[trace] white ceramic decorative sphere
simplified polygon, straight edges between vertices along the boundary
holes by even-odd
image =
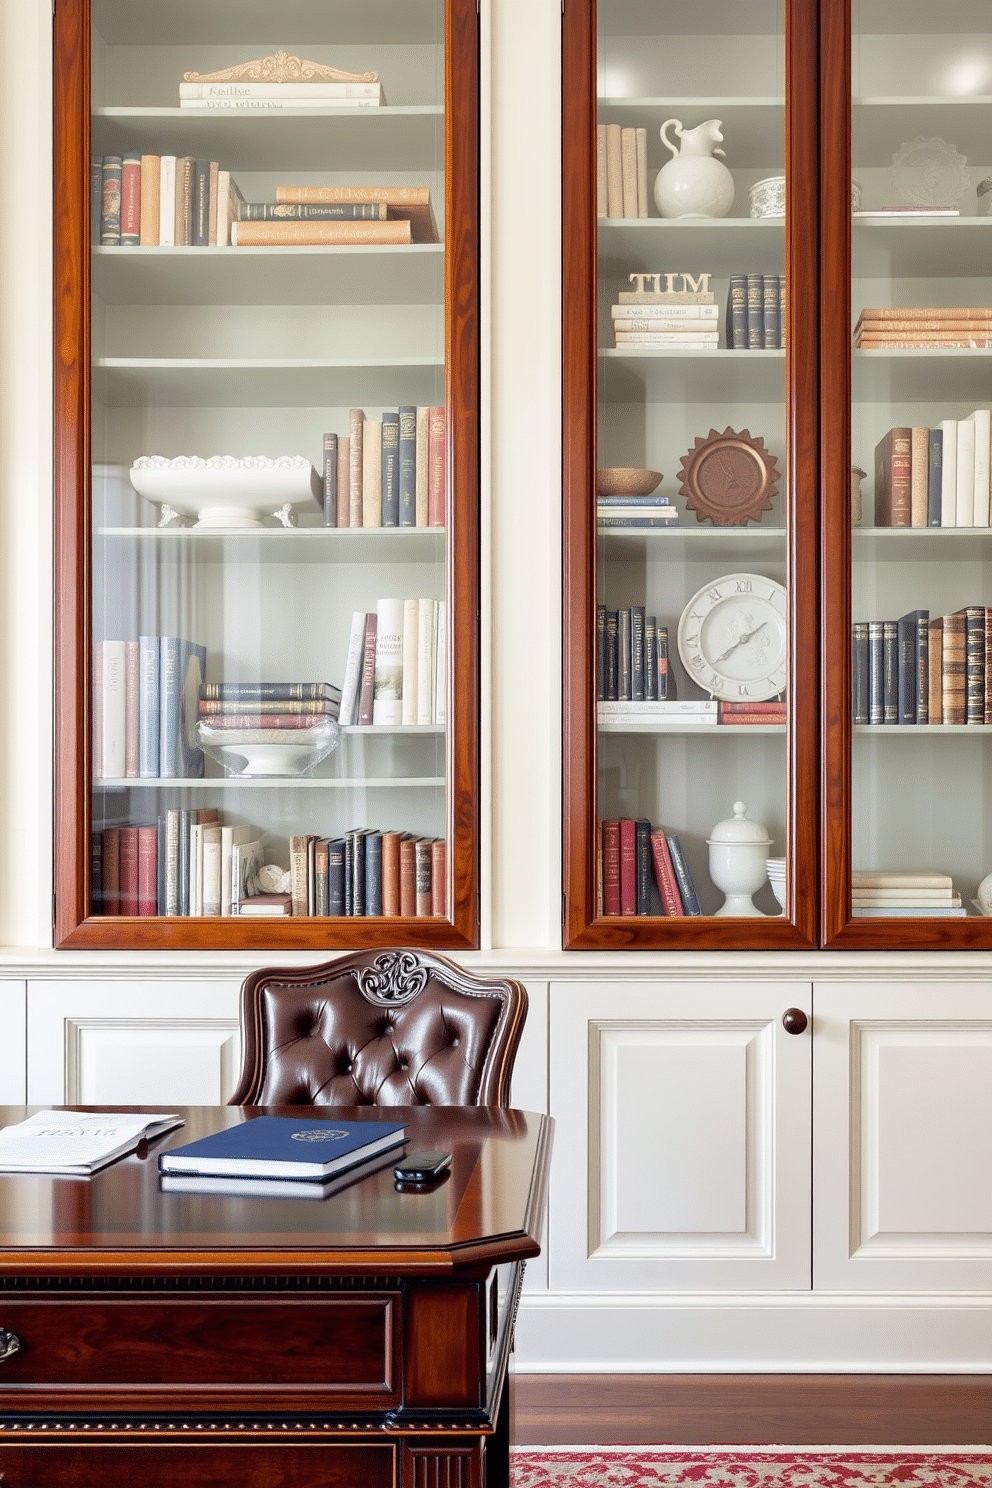
[[[983,914],[992,916],[992,872],[980,882],[977,891],[977,902]]]

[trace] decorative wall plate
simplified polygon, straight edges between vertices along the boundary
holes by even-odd
[[[728,427],[721,433],[712,428],[706,438],[697,438],[692,449],[680,459],[683,473],[679,492],[687,498],[687,509],[696,512],[697,522],[710,520],[716,525],[745,525],[749,520],[760,521],[762,512],[771,509],[773,497],[778,491],[777,457],[769,453],[760,438],[751,436],[747,429],[739,432]]]

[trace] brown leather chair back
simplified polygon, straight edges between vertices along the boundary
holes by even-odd
[[[241,1000],[242,1074],[231,1105],[508,1105],[511,1072],[527,1008],[526,990],[514,980],[484,980],[467,974],[445,957],[420,951],[365,952],[320,965],[296,969],[264,969],[251,973],[243,983]]]

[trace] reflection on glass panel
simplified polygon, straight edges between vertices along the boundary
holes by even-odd
[[[784,11],[779,3],[678,5],[602,0],[598,7],[598,429],[597,433],[598,767],[602,915],[779,915],[783,909],[787,813],[787,616],[785,336],[785,130]]]
[[[164,0],[153,8],[110,0],[93,8],[92,313],[92,606],[93,666],[92,913],[134,916],[445,916],[447,511],[449,507],[444,355],[444,11],[438,0],[414,0],[394,25],[387,6],[341,19],[318,0],[293,6],[300,39],[292,55],[258,46],[257,37],[280,33],[280,5],[207,6]]]
[[[992,18],[985,4],[953,0],[935,18],[886,0],[862,0],[854,6],[853,68],[852,497],[852,772],[853,912],[856,917],[956,918],[979,912],[977,890],[992,867],[988,782],[992,751],[992,675],[986,664],[991,606],[990,449],[992,298],[989,269],[992,240]]]

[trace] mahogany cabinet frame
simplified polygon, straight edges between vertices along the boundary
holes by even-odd
[[[448,918],[296,918],[278,919],[90,916],[91,748],[91,547],[89,154],[90,0],[59,0],[54,19],[54,155],[55,643],[54,939],[56,947],[118,949],[196,948],[330,949],[405,944],[462,950],[478,946],[480,797],[479,538],[479,26],[475,0],[445,0],[445,399],[447,410],[448,527],[446,858]]]
[[[814,947],[817,939],[819,783],[820,773],[818,665],[819,355],[815,309],[819,303],[819,113],[818,6],[806,0],[786,0],[786,175],[787,181],[786,268],[789,284],[786,364],[787,496],[791,719],[788,742],[789,917],[753,919],[701,917],[596,917],[597,740],[595,683],[596,539],[594,515],[597,399],[596,244],[596,0],[570,0],[564,8],[562,79],[563,111],[563,615],[563,944],[566,949],[777,949]]]

